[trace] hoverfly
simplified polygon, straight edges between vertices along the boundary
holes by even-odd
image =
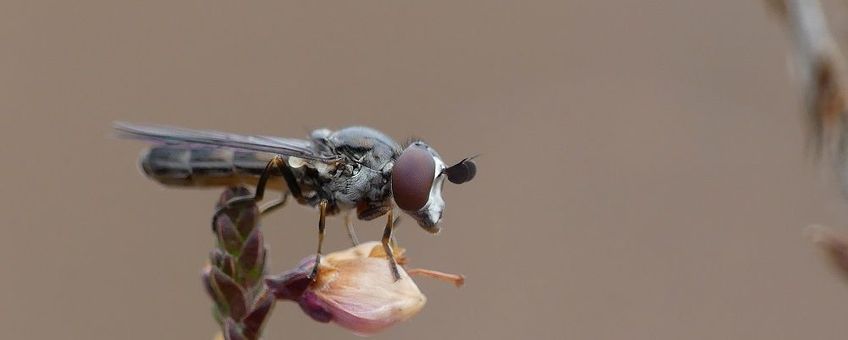
[[[394,229],[393,209],[395,205],[412,218],[425,230],[434,234],[440,231],[439,223],[445,208],[442,192],[444,180],[459,184],[473,180],[477,167],[470,156],[448,167],[436,151],[423,141],[413,140],[403,147],[388,136],[372,128],[357,126],[337,130],[319,129],[312,131],[306,139],[298,139],[243,135],[207,130],[197,130],[165,126],[116,123],[115,127],[120,136],[156,142],[141,158],[141,167],[148,177],[168,186],[224,186],[248,183],[256,186],[255,194],[244,199],[262,200],[266,187],[278,188],[284,191],[283,197],[263,207],[262,211],[266,212],[282,206],[290,194],[299,204],[317,207],[319,212],[318,245],[312,276],[316,275],[321,256],[326,216],[344,213],[348,232],[353,242],[357,243],[350,216],[354,210],[359,220],[370,220],[386,215],[387,220],[382,239],[395,280],[400,278],[390,241]]]

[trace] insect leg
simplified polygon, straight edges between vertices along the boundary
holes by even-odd
[[[264,192],[272,170],[275,170],[285,179],[288,189],[292,196],[300,202],[303,198],[301,190],[291,169],[280,156],[274,156],[268,163],[262,173],[257,183],[256,190],[254,197],[256,201],[262,200],[264,196]]]
[[[390,244],[393,248],[397,248],[399,247],[397,237],[393,232],[390,240]],[[396,229],[399,225],[401,220],[401,216],[400,215],[396,217],[395,216],[393,223],[393,229]]]
[[[263,170],[257,183],[254,195],[248,195],[235,197],[227,201],[213,213],[212,226],[214,231],[217,219],[227,208],[240,203],[261,201],[264,197],[265,190],[272,171],[276,170],[284,179],[292,196],[294,196],[299,202],[303,201],[302,193],[298,185],[293,173],[281,156],[275,155],[267,164],[264,170]],[[287,200],[288,194],[284,194],[282,198],[275,201],[265,206],[260,210],[263,214],[283,206]]]
[[[284,206],[287,202],[289,195],[288,191],[287,193],[283,193],[282,197],[263,205],[259,208],[260,215],[264,215],[268,213],[272,212]]]
[[[348,235],[354,247],[359,245],[359,241],[355,231],[352,219],[352,214],[353,213],[349,212],[345,215],[344,220],[347,230]]]
[[[319,266],[322,254],[322,245],[324,240],[325,232],[325,224],[326,210],[328,202],[322,199],[319,204],[319,222],[318,227],[319,231],[318,244],[314,267],[309,277],[311,280],[315,280],[317,278]]]
[[[394,221],[392,211],[394,210],[389,210],[388,215],[387,222],[382,239],[382,244],[385,252],[388,258],[391,271],[395,281],[400,280],[400,275],[397,267],[397,263],[394,256],[394,252],[392,247],[390,243],[392,236],[394,225]]]

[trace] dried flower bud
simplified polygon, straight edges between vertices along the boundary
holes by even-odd
[[[426,302],[426,298],[402,267],[398,268],[401,276],[401,280],[395,281],[390,270],[389,264],[380,242],[367,242],[355,247],[323,256],[319,269],[318,278],[313,282],[307,277],[314,265],[314,256],[306,257],[294,270],[266,279],[266,284],[278,299],[285,299],[297,302],[306,314],[320,322],[333,322],[360,335],[374,334],[394,324],[412,317],[420,311]],[[403,263],[403,249],[396,249],[396,257]]]

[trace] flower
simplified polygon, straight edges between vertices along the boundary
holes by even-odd
[[[418,313],[423,307],[427,300],[409,275],[418,274],[448,280],[460,286],[463,280],[461,276],[441,273],[434,271],[413,269],[408,272],[399,266],[400,280],[395,281],[390,270],[389,263],[382,246],[379,242],[368,242],[345,250],[328,254],[322,257],[317,278],[313,281],[308,278],[314,265],[314,255],[303,259],[295,269],[276,276],[266,278],[266,284],[278,299],[291,300],[297,302],[305,313],[318,322],[333,322],[359,335],[368,335],[376,333],[399,322],[406,320]],[[400,264],[404,263],[403,249],[395,248],[395,256]]]

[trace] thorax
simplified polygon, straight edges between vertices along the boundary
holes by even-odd
[[[322,199],[328,199],[328,214],[334,214],[356,208],[359,219],[372,219],[384,214],[391,206],[391,168],[401,151],[399,145],[392,139],[379,131],[365,127],[350,127],[333,132],[323,129],[313,131],[311,137],[316,146],[326,152],[331,152],[340,156],[340,161],[331,164],[289,157],[287,161],[305,192],[309,204],[315,206]]]

